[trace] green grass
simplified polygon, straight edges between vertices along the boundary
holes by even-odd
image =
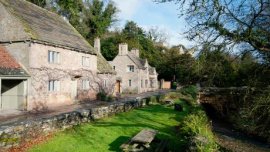
[[[138,133],[141,129],[148,128],[155,129],[159,131],[158,138],[163,139],[169,139],[169,147],[174,151],[179,151],[183,148],[186,143],[187,142],[178,136],[175,126],[179,126],[179,123],[187,113],[185,112],[178,112],[174,111],[172,107],[168,107],[159,105],[154,105],[149,107],[138,109],[125,113],[118,114],[118,115],[91,123],[78,126],[68,130],[56,134],[53,138],[46,142],[42,144],[34,146],[28,151],[32,152],[41,151],[48,152],[53,152],[72,151],[81,152],[92,151],[96,152],[115,151],[120,151],[119,146],[126,141],[131,137]]]

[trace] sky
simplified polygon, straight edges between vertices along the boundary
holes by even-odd
[[[179,14],[178,5],[173,2],[161,3],[154,2],[153,0],[112,0],[116,5],[119,10],[117,15],[119,22],[113,27],[118,27],[122,28],[127,21],[135,21],[138,25],[146,30],[152,27],[157,27],[163,31],[168,35],[168,45],[171,46],[181,44],[189,48],[193,45],[186,39],[182,33],[186,30],[187,24],[183,18],[179,18]]]

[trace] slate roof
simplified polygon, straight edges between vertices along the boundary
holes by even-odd
[[[138,57],[134,54],[131,52],[130,51],[127,55],[138,67],[140,69],[144,69],[146,68],[145,65],[147,61],[146,59],[142,59]],[[148,70],[150,75],[154,75],[156,74],[155,72],[156,70],[154,69],[156,68],[149,65],[148,66]]]
[[[142,59],[138,57],[134,54],[130,52],[126,55],[138,66],[139,69],[145,69],[145,67],[146,59]]]
[[[0,75],[11,76],[28,76],[28,74],[26,72],[17,62],[8,52],[3,46],[0,46]]]
[[[155,68],[150,66],[150,64],[148,70],[150,75],[155,75],[156,73],[155,72]]]
[[[60,16],[56,14],[46,10],[31,3],[24,0],[0,0],[0,1],[5,7],[8,12],[18,19],[24,27],[24,30],[27,35],[26,40],[35,40],[38,42],[42,42],[54,45],[65,46],[63,47],[68,47],[74,50],[81,51],[92,54],[96,54],[96,53],[92,46],[79,34],[77,30]],[[15,39],[13,39],[8,41],[19,41]]]

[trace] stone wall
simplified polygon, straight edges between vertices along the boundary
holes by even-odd
[[[237,110],[239,107],[239,105],[243,104],[243,100],[245,95],[248,90],[246,87],[240,87],[222,88],[209,87],[205,88],[201,88],[199,92],[199,96],[198,101],[199,102],[202,104],[207,104],[213,107],[216,112],[218,112],[219,115],[224,116],[231,112],[232,111],[237,111]]]
[[[130,111],[130,110],[143,107],[150,104],[151,101],[155,101],[153,99],[159,100],[159,96],[152,96],[144,98],[139,98],[132,100],[123,102],[119,102],[109,103],[106,105],[98,107],[87,108],[83,108],[78,110],[67,113],[65,113],[46,118],[42,118],[34,120],[30,120],[9,124],[11,125],[0,126],[0,150],[4,151],[14,146],[18,146],[21,143],[26,142],[39,136],[45,135],[51,133],[63,130],[70,127],[100,119],[106,117],[111,116],[118,113]]]

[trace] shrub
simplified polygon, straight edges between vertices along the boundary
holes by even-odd
[[[193,86],[187,86],[181,89],[180,92],[181,94],[186,95],[191,95],[192,98],[195,99],[197,98],[198,91],[197,87],[192,85]]]
[[[173,82],[172,85],[172,89],[176,89],[177,87],[177,82]]]
[[[207,152],[218,151],[218,146],[215,141],[214,135],[213,134],[207,117],[204,111],[199,108],[194,112],[186,117],[185,117],[180,129],[180,133],[181,132],[186,136],[188,137],[190,146],[189,149],[191,151],[200,151]]]
[[[96,98],[97,96],[97,100],[106,101],[107,97],[106,93],[104,92],[99,92],[98,94],[97,92]]]
[[[112,95],[108,95],[106,101],[111,102],[114,100],[113,96]]]

